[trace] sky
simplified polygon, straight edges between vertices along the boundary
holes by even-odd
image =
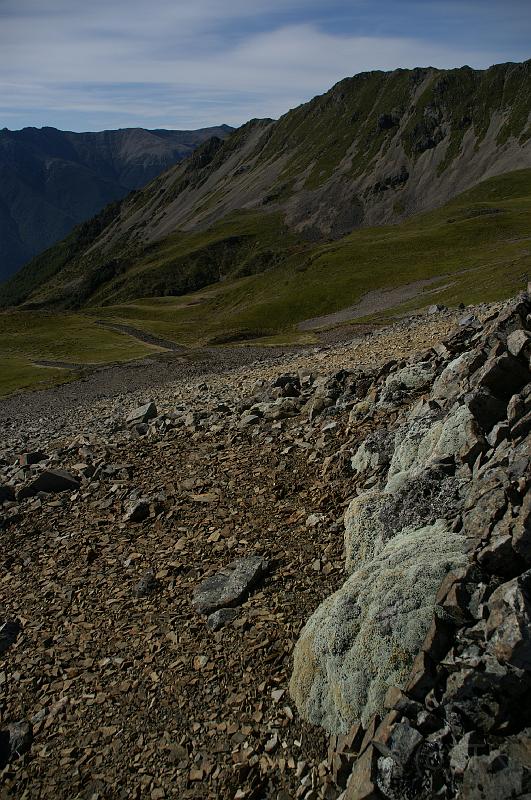
[[[485,68],[495,63],[531,58],[531,0],[297,0],[0,0],[0,127],[50,126],[77,131],[133,127],[192,129],[225,123],[237,126],[254,117],[278,117],[290,109],[329,89],[338,80],[366,70],[421,66]]]

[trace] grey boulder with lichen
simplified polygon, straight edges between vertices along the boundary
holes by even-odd
[[[293,672],[290,684],[290,692],[302,716],[312,723],[320,725],[330,732],[345,733],[354,722],[360,719],[365,726],[371,716],[382,708],[386,690],[390,685],[405,686],[413,660],[421,645],[431,622],[436,594],[440,584],[447,572],[466,563],[462,535],[451,531],[446,520],[437,520],[434,524],[416,529],[405,529],[386,543],[381,550],[369,556],[338,591],[322,603],[306,624],[295,647]]]

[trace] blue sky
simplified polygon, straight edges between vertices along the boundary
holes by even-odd
[[[452,67],[465,65],[480,68],[504,61],[519,61],[531,57],[531,0],[297,0],[0,0],[0,127],[51,126],[78,131],[137,126],[186,129],[224,123],[238,125],[253,117],[274,117],[324,91],[342,78],[366,70],[421,66]]]

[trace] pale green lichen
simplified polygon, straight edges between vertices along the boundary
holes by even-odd
[[[412,661],[422,642],[432,618],[435,596],[442,579],[447,572],[465,563],[463,537],[451,531],[445,520],[437,520],[434,524],[418,529],[406,529],[386,543],[382,550],[353,573],[339,591],[324,601],[307,623],[295,648],[293,673],[289,690],[303,718],[332,732],[345,732],[359,718],[365,725],[373,713],[381,710],[385,693],[389,685],[404,686]]]

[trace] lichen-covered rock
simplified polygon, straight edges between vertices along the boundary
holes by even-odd
[[[389,463],[392,453],[394,445],[393,436],[385,430],[376,431],[368,436],[361,444],[352,457],[351,462],[351,467],[354,473],[362,473],[386,467]]]
[[[365,725],[371,715],[383,707],[385,692],[390,685],[403,686],[406,682],[411,664],[427,632],[432,618],[435,597],[442,579],[448,571],[466,562],[463,552],[463,537],[451,531],[445,520],[437,520],[435,524],[418,529],[406,529],[389,541],[378,554],[368,559],[349,578],[340,590],[324,601],[304,627],[294,652],[294,668],[289,690],[303,718],[332,732],[345,732],[359,718]]]
[[[419,391],[428,387],[433,381],[435,370],[433,363],[429,362],[419,362],[421,363],[408,364],[404,367],[396,372],[389,375],[386,380],[386,386],[397,385],[413,391]]]
[[[437,519],[453,520],[460,505],[460,492],[463,482],[452,476],[447,476],[437,469],[426,469],[410,478],[406,472],[402,485],[394,492],[379,491],[375,489],[357,496],[348,506],[345,515],[345,537],[346,571],[352,572],[379,552],[387,542],[406,528],[417,528],[433,522]]]
[[[486,361],[486,354],[475,350],[463,353],[449,363],[435,381],[432,388],[431,395],[433,399],[446,403],[456,397],[463,392],[463,384],[470,374],[479,368]]]
[[[378,490],[373,490],[359,495],[351,501],[346,511],[344,520],[345,534],[346,571],[350,573],[361,566],[373,557],[375,553],[382,549],[385,531],[380,519],[380,514],[389,500],[389,496]]]
[[[420,472],[430,463],[442,458],[458,455],[466,450],[465,456],[468,461],[486,445],[472,413],[465,404],[454,408],[449,415],[442,420],[432,413],[423,417],[419,417],[396,433],[396,446],[389,468],[386,491],[391,492],[396,491],[404,482]]]

